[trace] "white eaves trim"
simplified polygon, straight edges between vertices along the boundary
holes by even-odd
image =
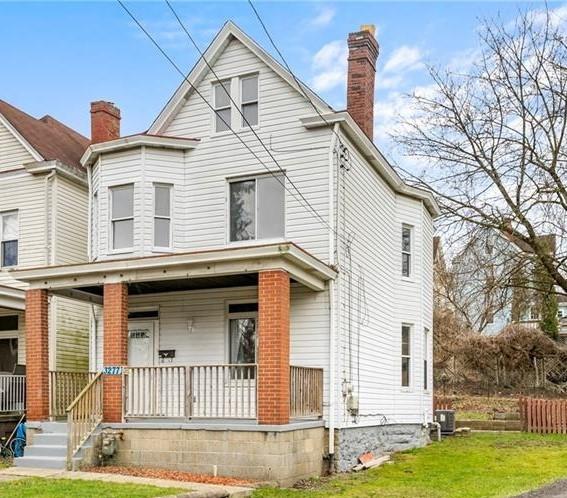
[[[232,39],[237,39],[264,63],[289,84],[293,88],[300,93],[305,92],[321,113],[332,111],[331,107],[306,85],[300,82],[301,86],[300,90],[292,74],[280,64],[267,52],[233,22],[227,21],[192,69],[150,127],[147,133],[158,134],[162,133],[192,92],[192,85],[196,87],[206,75],[209,70],[207,62],[214,67],[215,62],[223,52]]]
[[[87,177],[86,172],[68,166],[58,160],[52,160],[50,161],[41,161],[24,164],[24,168],[31,174],[39,174],[48,173],[55,171],[57,174],[83,186],[87,186]]]
[[[373,143],[359,127],[347,111],[341,111],[324,114],[305,117],[300,119],[303,125],[308,129],[323,127],[332,125],[338,123],[342,126],[348,136],[355,144],[363,156],[376,170],[394,191],[401,195],[421,200],[424,202],[428,210],[433,217],[438,217],[441,213],[440,208],[431,192],[407,185]]]
[[[42,288],[54,290],[70,289],[113,282],[136,282],[159,281],[182,278],[197,278],[205,276],[238,274],[277,268],[286,269],[294,279],[315,290],[323,291],[325,281],[336,278],[337,274],[335,270],[292,243],[283,243],[258,246],[216,249],[167,255],[120,259],[96,262],[14,270],[10,272],[13,278],[30,284],[31,288]]]
[[[0,121],[12,134],[22,145],[32,156],[36,161],[40,161],[45,160],[34,147],[22,136],[10,122],[8,119],[6,119],[0,112]]]
[[[182,150],[195,148],[200,141],[196,139],[161,136],[146,134],[139,134],[90,145],[82,156],[80,161],[82,165],[86,167],[94,163],[100,154],[122,151],[142,146],[159,148],[180,149]]]
[[[2,307],[16,310],[21,311],[25,310],[25,291],[11,287],[0,285],[0,307]]]

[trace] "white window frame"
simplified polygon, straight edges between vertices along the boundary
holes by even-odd
[[[244,130],[253,129],[259,128],[260,120],[260,78],[259,73],[250,73],[239,77],[238,86],[239,84],[239,100],[238,104],[240,109],[240,128]],[[243,81],[252,78],[256,78],[257,84],[257,96],[256,100],[253,100],[244,102],[243,95]],[[257,106],[257,124],[249,126],[244,123],[244,105],[249,104],[254,104],[254,102]]]
[[[153,249],[157,252],[171,251],[173,248],[173,228],[174,218],[173,213],[174,185],[172,184],[155,182],[153,185],[153,206],[152,229],[152,241]],[[169,246],[157,246],[155,243],[155,232],[156,226],[155,219],[165,219],[169,220]],[[169,189],[169,216],[158,215],[156,212],[156,203],[157,199],[156,192],[157,187]]]
[[[401,231],[401,244],[402,242],[401,251],[401,274],[402,278],[408,280],[413,277],[413,263],[414,233],[414,227],[410,225],[403,223]],[[410,239],[410,247],[409,251],[403,251],[403,238],[404,230],[408,230]],[[409,256],[408,275],[404,275],[403,270],[403,259],[406,254]]]
[[[212,99],[212,105],[214,110],[212,114],[212,135],[220,135],[232,133],[231,128],[234,130],[233,110],[232,109],[233,82],[234,78],[226,78],[214,81],[211,86]],[[229,94],[229,100],[227,106],[217,107],[216,100],[216,87],[221,85],[225,82],[228,82]],[[216,119],[218,111],[226,110],[226,109],[230,110],[229,130],[222,130],[218,131],[216,125]]]
[[[412,368],[413,368],[412,354],[413,350],[412,345],[413,329],[413,325],[408,323],[402,323],[400,330],[400,371],[399,369],[400,377],[400,385],[402,390],[406,391],[411,389],[413,382]],[[402,376],[403,361],[406,357],[408,360],[408,384],[406,385],[403,384],[403,374]],[[406,328],[409,330],[408,337],[408,354],[406,355],[403,354],[403,329]]]
[[[0,268],[14,268],[18,266],[20,259],[20,217],[19,210],[15,209],[0,212]],[[17,224],[17,238],[4,239],[3,228],[3,218],[6,216],[12,216],[14,215],[16,216]],[[4,242],[12,242],[16,241],[17,251],[16,265],[4,265],[3,262],[4,258],[3,249]]]
[[[110,248],[109,252],[113,254],[128,253],[134,251],[135,240],[135,183],[128,183],[126,184],[121,184],[109,186],[109,210],[110,214],[109,233]],[[113,191],[121,188],[132,188],[132,214],[130,217],[114,218],[113,213]],[[132,219],[132,246],[124,248],[114,248],[114,222],[119,221],[124,221]]]
[[[258,218],[257,214],[258,206],[258,195],[257,180],[260,178],[270,177],[274,175],[263,173],[259,173],[245,176],[227,178],[226,187],[226,231],[226,242],[230,245],[246,245],[261,244],[275,242],[279,242],[287,240],[287,201],[286,190],[284,187],[284,203],[283,207],[284,215],[284,232],[282,237],[258,238]],[[232,183],[244,182],[244,181],[254,180],[256,182],[255,195],[255,209],[256,209],[254,222],[255,224],[255,238],[253,239],[238,241],[231,241],[231,226],[230,204],[231,200],[230,189]],[[275,173],[276,176],[281,176],[285,187],[286,181],[285,169],[284,172]]]

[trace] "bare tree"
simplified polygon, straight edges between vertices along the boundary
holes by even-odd
[[[410,96],[415,115],[405,121],[395,137],[406,153],[427,165],[424,170],[410,176],[417,185],[431,189],[438,199],[445,214],[441,222],[459,230],[469,230],[471,226],[498,230],[524,245],[529,256],[546,271],[553,283],[567,292],[567,275],[565,271],[567,231],[567,40],[562,24],[553,11],[524,12],[512,23],[505,23],[500,20],[485,22],[480,32],[481,50],[466,72],[430,70],[436,90]],[[555,251],[551,250],[545,234],[555,234]]]

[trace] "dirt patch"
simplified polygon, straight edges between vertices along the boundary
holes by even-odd
[[[106,466],[102,467],[88,467],[80,470],[89,472],[118,474],[131,476],[162,479],[209,484],[233,486],[253,486],[254,482],[245,480],[226,477],[218,477],[181,471],[177,471],[151,468],[111,466]]]

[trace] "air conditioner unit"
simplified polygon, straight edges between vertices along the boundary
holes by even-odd
[[[455,432],[455,410],[435,410],[435,421],[440,424],[441,432],[442,435],[453,435]]]

